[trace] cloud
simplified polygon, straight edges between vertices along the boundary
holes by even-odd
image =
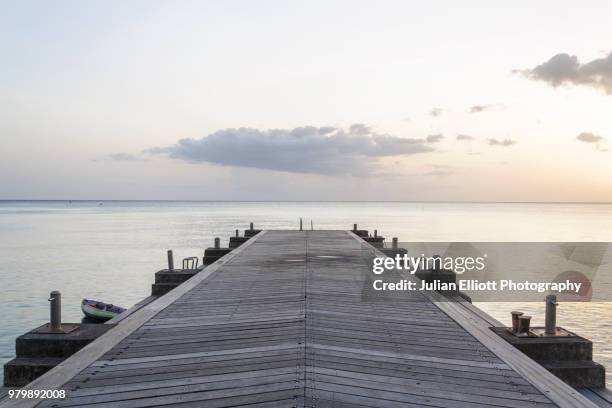
[[[205,137],[198,139],[189,138],[180,140],[173,146],[148,149],[147,153],[196,163],[203,162],[226,166],[233,166],[298,173],[308,173],[330,175],[367,175],[374,172],[378,174],[379,160],[385,157],[410,155],[434,151],[432,147],[426,145],[424,139],[405,138],[376,133],[370,128],[361,124],[353,124],[346,130],[334,127],[319,127],[307,126],[290,129],[280,129],[262,130],[251,128],[233,128],[217,131]]]
[[[489,145],[507,147],[513,145],[517,143],[517,141],[510,139],[499,140],[495,138],[489,138],[487,141]]]
[[[429,112],[430,116],[435,117],[439,117],[443,112],[444,111],[440,108],[435,107]]]
[[[480,113],[491,109],[495,107],[495,105],[475,105],[471,107],[470,107],[468,111],[470,113]]]
[[[605,140],[602,136],[596,135],[592,133],[588,132],[584,132],[579,134],[576,138],[579,141],[587,143],[597,143]]]
[[[443,134],[431,134],[433,135],[428,135],[426,139],[427,143],[437,143],[441,142],[444,138]]]
[[[146,159],[130,153],[115,153],[107,156],[107,159],[111,160],[120,161],[142,161]]]
[[[516,70],[513,72],[521,74],[528,78],[545,82],[554,87],[569,84],[584,86],[589,86],[603,91],[607,94],[612,94],[612,53],[608,54],[605,58],[599,58],[583,64],[579,60],[577,56],[561,53],[554,56],[547,61],[531,69],[521,70]]]
[[[456,136],[456,140],[461,141],[469,141],[474,140],[474,137],[470,136],[471,135],[461,134],[457,134]]]
[[[609,151],[606,138],[599,135],[594,134],[590,132],[583,132],[576,136],[577,140],[584,143],[595,144],[596,150],[601,152],[605,152]]]

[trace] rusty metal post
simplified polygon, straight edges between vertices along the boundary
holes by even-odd
[[[50,303],[50,326],[51,330],[56,331],[61,331],[61,293],[58,291],[52,291],[48,300]]]
[[[528,333],[530,329],[530,324],[531,316],[530,316],[523,315],[519,317],[519,333]]]
[[[514,333],[518,333],[519,327],[519,317],[523,315],[525,313],[518,311],[513,311],[511,312],[512,318],[512,332]]]
[[[556,309],[558,304],[556,295],[547,295],[546,298],[545,321],[545,334],[550,335],[556,335]]]
[[[173,269],[174,271],[173,253],[172,249],[167,251],[168,265],[168,270],[172,271]]]

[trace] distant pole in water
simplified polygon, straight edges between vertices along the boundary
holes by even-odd
[[[303,223],[302,218],[299,219],[300,225],[300,231],[304,230],[303,229]]]
[[[50,327],[52,331],[61,331],[61,293],[58,291],[52,291],[48,300],[50,303]]]
[[[168,264],[168,270],[172,271],[174,268],[173,256],[173,252],[172,250],[168,250],[167,252]]]
[[[218,237],[214,239],[214,248],[220,248],[220,237],[219,239]]]

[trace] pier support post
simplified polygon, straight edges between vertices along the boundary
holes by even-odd
[[[545,334],[550,335],[556,335],[556,308],[558,304],[556,295],[547,295],[546,298],[545,321]]]
[[[50,329],[53,331],[61,331],[61,293],[58,291],[51,291],[49,300],[50,302]]]
[[[216,249],[220,248],[220,238],[216,237],[214,240],[214,248],[216,248]]]
[[[168,250],[167,252],[168,264],[168,270],[172,271],[173,270],[174,270],[173,252],[172,250]]]

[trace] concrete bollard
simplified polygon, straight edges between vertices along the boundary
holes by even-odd
[[[173,269],[174,271],[173,253],[172,249],[167,251],[168,266],[168,270],[172,271]]]
[[[218,237],[214,239],[214,248],[218,249],[219,247],[220,249],[220,237],[219,239]]]
[[[525,313],[518,311],[513,311],[511,312],[512,320],[512,332],[514,333],[518,333],[519,329],[519,317],[523,315]]]
[[[50,303],[50,326],[51,330],[56,331],[61,331],[61,293],[58,291],[52,291],[48,300]]]
[[[393,237],[392,240],[392,249],[398,249],[398,239],[397,237]]]
[[[558,306],[557,299],[556,295],[547,295],[546,298],[545,321],[545,334],[550,335],[556,335],[556,307]]]

